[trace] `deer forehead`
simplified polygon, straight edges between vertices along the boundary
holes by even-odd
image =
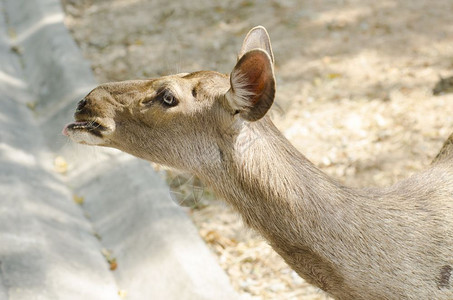
[[[209,98],[214,98],[227,92],[230,86],[229,83],[229,76],[213,71],[198,71],[191,73],[183,73],[161,77],[153,80],[152,84],[152,88],[154,91],[164,89],[162,88],[168,89],[179,99],[190,98],[194,98],[199,101]]]
[[[144,80],[133,80],[103,84],[91,92],[88,96],[95,97],[101,97],[108,94],[121,102],[127,102],[123,104],[129,104],[127,100],[133,100],[139,98],[150,96],[163,89],[167,89],[172,92],[174,96],[181,100],[193,98],[196,100],[201,101],[215,98],[227,92],[229,88],[229,76],[217,72],[209,71],[199,71],[191,73],[181,73],[173,75],[164,76],[159,78]]]
[[[224,74],[212,71],[201,71],[184,75],[183,79],[191,81],[192,87],[192,94],[195,94],[198,101],[204,100],[208,98],[215,98],[226,93],[230,87],[229,82],[229,76]]]

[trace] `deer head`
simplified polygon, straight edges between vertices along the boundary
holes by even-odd
[[[75,121],[64,128],[63,133],[77,143],[110,147],[116,148],[147,160],[185,170],[196,171],[208,164],[212,164],[219,160],[222,154],[219,148],[219,143],[225,143],[225,139],[232,138],[240,132],[240,127],[249,122],[254,122],[262,118],[272,105],[275,92],[275,82],[273,70],[273,55],[269,37],[264,27],[259,26],[252,29],[245,38],[236,63],[230,76],[211,71],[203,71],[165,76],[157,79],[127,81],[103,84],[91,91],[78,105],[74,115]]]

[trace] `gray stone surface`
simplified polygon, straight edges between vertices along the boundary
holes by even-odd
[[[0,5],[0,91],[2,98],[0,105],[0,299],[118,299],[118,290],[125,290],[128,299],[235,299],[236,295],[223,272],[198,235],[196,230],[185,213],[171,201],[167,187],[160,176],[156,174],[148,163],[111,149],[96,149],[71,144],[60,133],[65,123],[71,121],[76,102],[96,84],[90,70],[64,26],[60,3],[56,0],[1,0]],[[57,155],[62,155],[68,163],[67,175],[55,174],[51,161]],[[118,262],[117,270],[111,271],[101,252],[107,253]],[[73,194],[84,198],[84,204],[80,206],[73,201]]]
[[[52,118],[59,110],[69,102],[74,101],[74,92],[84,93],[96,84],[88,64],[82,57],[75,43],[62,23],[64,18],[59,1],[53,0],[7,0],[5,5],[10,31],[14,36],[14,42],[18,47],[24,63],[24,71],[27,77],[30,89],[37,98],[36,109],[42,119]]]
[[[0,299],[118,299],[116,282],[99,250],[101,246],[98,240],[93,236],[91,224],[84,218],[82,210],[73,203],[71,193],[58,175],[53,172],[49,164],[51,155],[46,149],[45,144],[32,112],[24,104],[33,100],[23,76],[20,59],[11,48],[4,17],[0,16],[0,91],[1,97],[0,108]],[[0,11],[3,11],[2,2],[0,2]]]
[[[73,108],[76,100],[81,98],[96,85],[94,78],[87,61],[84,60],[74,41],[69,34],[63,23],[64,16],[59,0],[6,0],[4,5],[8,20],[9,31],[13,37],[13,42],[20,54],[20,57],[29,88],[34,96],[35,113],[39,116],[38,123],[43,129],[43,133],[48,141],[48,145],[55,151],[65,143],[65,139],[61,135],[61,126],[71,118],[73,111],[68,108]],[[55,119],[59,121],[55,127]]]

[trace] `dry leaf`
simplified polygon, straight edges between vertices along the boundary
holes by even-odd
[[[342,77],[343,76],[339,73],[330,73],[327,75],[328,79],[332,79],[331,80],[333,79]]]
[[[73,196],[73,201],[78,204],[81,205],[84,203],[84,198],[83,196],[79,196],[75,194]]]
[[[55,171],[59,173],[64,174],[67,172],[68,165],[64,158],[61,156],[57,156],[54,161],[54,167]]]
[[[110,266],[110,270],[112,271],[116,270],[118,266],[117,262],[115,258],[113,258],[109,261],[108,261]]]
[[[119,290],[118,293],[119,297],[123,299],[126,298],[127,294],[128,293],[124,290]]]
[[[115,257],[112,257],[112,253],[110,250],[103,248],[101,251],[102,255],[104,256],[108,263],[111,271],[113,271],[117,269],[118,265],[117,261]]]

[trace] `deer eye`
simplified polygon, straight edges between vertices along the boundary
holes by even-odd
[[[176,106],[178,103],[178,101],[170,91],[167,90],[162,92],[160,97],[159,97],[163,105],[171,107]]]

